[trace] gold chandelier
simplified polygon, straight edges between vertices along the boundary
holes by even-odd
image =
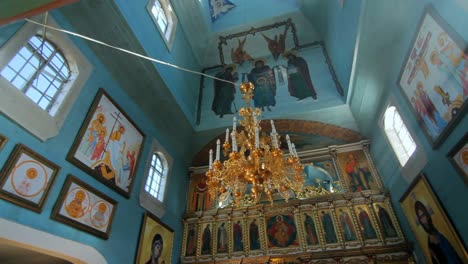
[[[264,194],[273,205],[273,194],[277,193],[287,201],[296,194],[302,194],[305,178],[304,167],[300,162],[294,145],[287,134],[286,138],[290,155],[285,155],[279,146],[280,137],[275,128],[273,120],[271,120],[272,131],[268,137],[265,133],[260,135],[261,130],[260,123],[260,118],[262,111],[258,108],[251,107],[250,102],[253,97],[254,85],[249,82],[245,82],[240,85],[240,90],[247,106],[240,109],[239,114],[244,118],[239,122],[243,129],[239,133],[236,128],[236,117],[234,117],[232,133],[226,128],[226,137],[223,146],[223,153],[228,159],[221,163],[220,158],[220,139],[217,140],[216,156],[213,162],[213,150],[210,150],[209,159],[209,169],[206,173],[208,190],[212,197],[219,197],[219,202],[224,203],[233,197],[236,206],[256,204],[260,202],[260,199]]]

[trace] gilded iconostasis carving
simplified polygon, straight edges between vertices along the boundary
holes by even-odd
[[[357,143],[339,146],[333,146],[305,153],[301,157],[305,174],[305,192],[295,194],[296,198],[286,203],[277,195],[273,207],[266,201],[256,205],[251,205],[246,202],[238,208],[232,203],[219,203],[215,197],[210,197],[207,191],[203,168],[192,168],[189,191],[187,195],[187,213],[184,219],[184,241],[181,258],[184,263],[239,263],[240,259],[244,263],[313,263],[328,263],[326,252],[333,252],[334,258],[358,263],[368,263],[369,259],[384,260],[390,263],[408,259],[410,250],[405,240],[396,217],[389,197],[383,186],[368,150],[368,140]]]

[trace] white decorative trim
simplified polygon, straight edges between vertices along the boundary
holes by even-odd
[[[0,111],[39,139],[44,141],[57,135],[67,116],[92,70],[92,66],[85,57],[69,38],[59,32],[49,30],[46,34],[48,40],[55,44],[65,57],[70,68],[71,74],[71,81],[63,87],[62,98],[58,97],[57,101],[61,103],[51,109],[49,113],[42,109],[33,102],[4,78],[0,76]],[[31,23],[27,23],[19,29],[12,38],[11,37],[0,50],[0,70],[9,62],[34,34],[43,34],[43,28],[37,25]],[[48,24],[55,27],[59,27],[55,21],[49,16],[48,20]],[[34,17],[34,20],[41,21],[43,16]]]
[[[173,44],[178,20],[173,8],[170,2],[170,0],[159,0],[168,20],[168,28],[166,33],[162,32],[158,25],[156,20],[151,11],[155,1],[159,1],[157,0],[149,0],[148,4],[147,5],[147,9],[149,14],[165,43],[168,50],[171,51]]]
[[[80,263],[107,264],[106,259],[93,247],[70,240],[66,239],[16,223],[0,218],[0,239],[17,246],[36,251],[64,259],[68,260],[74,263]]]
[[[160,218],[164,215],[165,211],[164,203],[160,201],[151,195],[145,190],[145,186],[149,171],[151,166],[151,162],[153,154],[154,153],[158,154],[162,160],[164,167],[163,176],[166,177],[166,183],[164,188],[163,202],[165,199],[166,195],[169,184],[170,178],[169,176],[171,172],[173,163],[173,159],[161,144],[155,139],[153,139],[150,152],[148,156],[144,176],[142,180],[139,197],[140,202],[140,206],[147,210],[156,216]]]

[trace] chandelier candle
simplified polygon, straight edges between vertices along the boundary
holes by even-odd
[[[290,155],[284,155],[278,143],[280,139],[273,122],[270,122],[272,130],[270,135],[262,131],[261,122],[261,108],[251,107],[251,101],[253,97],[254,85],[249,82],[245,82],[240,85],[242,96],[247,106],[239,109],[240,121],[240,132],[237,131],[237,118],[233,117],[233,128],[231,134],[231,145],[229,141],[229,129],[226,130],[226,136],[223,145],[224,162],[220,161],[220,139],[217,140],[216,158],[212,163],[212,151],[210,151],[210,166],[206,174],[208,190],[213,197],[218,197],[218,203],[229,204],[232,198],[236,206],[247,206],[256,204],[263,200],[262,196],[273,204],[273,195],[283,197],[286,201],[293,197],[299,197],[304,191],[304,183],[305,177],[304,168],[300,161],[296,152],[291,143],[289,136],[286,137]]]

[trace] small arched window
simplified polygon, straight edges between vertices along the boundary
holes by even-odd
[[[41,108],[53,116],[61,102],[58,99],[61,94],[66,83],[70,81],[71,74],[69,66],[64,56],[53,43],[38,35],[34,35],[28,41],[17,53],[0,72],[1,76],[4,78]]]
[[[166,45],[169,50],[171,49],[175,34],[175,31],[177,23],[177,18],[169,0],[149,0],[147,8],[151,17],[163,39]]]
[[[32,23],[24,23],[0,48],[0,113],[10,119],[41,140],[44,141],[57,135],[92,71],[93,67],[75,44],[63,33],[52,30],[45,31],[43,26]],[[47,20],[49,25],[60,29],[60,27],[50,15]],[[34,20],[43,21],[44,16],[34,17]]]
[[[404,123],[402,119],[395,106],[389,106],[386,110],[384,116],[384,130],[387,137],[391,145],[393,150],[397,157],[401,166],[403,167],[416,150],[416,144]]]
[[[168,27],[168,20],[160,1],[159,0],[155,0],[151,9],[151,12],[155,20],[157,25],[162,32],[162,33],[166,34]]]
[[[152,155],[151,162],[146,181],[145,187],[145,191],[155,198],[161,202],[163,202],[167,176],[167,163],[163,157],[158,153],[153,153]]]

